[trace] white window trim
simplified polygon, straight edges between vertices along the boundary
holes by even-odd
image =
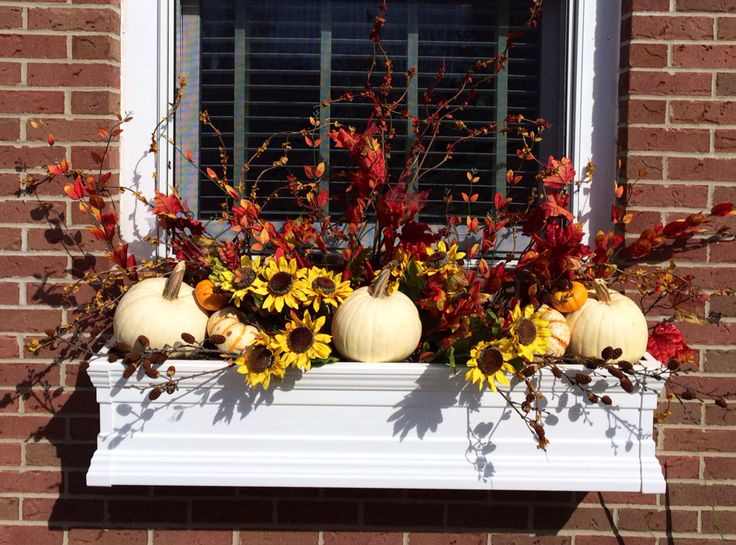
[[[568,76],[567,98],[571,114],[568,119],[568,154],[574,158],[576,170],[582,174],[588,161],[593,161],[597,169],[592,181],[584,183],[575,189],[573,196],[573,212],[577,220],[582,223],[588,237],[599,229],[610,227],[610,211],[613,200],[613,185],[617,172],[616,146],[618,115],[618,78],[621,8],[621,0],[572,0],[569,21],[571,64]],[[152,129],[164,114],[173,97],[176,75],[174,71],[175,40],[174,33],[174,0],[156,0],[157,8],[151,9],[151,3],[138,0],[123,0],[121,27],[122,62],[121,77],[121,110],[134,116],[121,135],[121,184],[151,198],[158,191],[167,192],[173,185],[172,173],[173,151],[167,141],[169,127],[163,127],[158,139],[159,150],[158,165],[148,150]],[[152,253],[143,238],[155,231],[155,223],[151,214],[138,202],[133,194],[126,192],[121,197],[121,232],[133,251],[139,254]]]

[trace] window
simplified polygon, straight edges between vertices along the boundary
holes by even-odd
[[[273,3],[256,0],[181,0],[177,32],[177,70],[190,78],[187,98],[177,121],[177,140],[196,155],[202,168],[219,166],[218,138],[198,123],[198,111],[206,111],[221,132],[230,157],[229,170],[237,181],[240,166],[273,132],[299,130],[311,114],[321,118],[324,129],[331,118],[363,129],[371,107],[358,101],[319,108],[321,101],[362,89],[371,57],[368,37],[377,9],[379,0],[281,0]],[[427,111],[422,99],[440,69],[446,76],[435,90],[435,96],[450,96],[476,58],[491,58],[504,49],[509,32],[518,33],[507,69],[478,92],[477,100],[460,117],[471,127],[497,121],[501,127],[508,114],[522,114],[531,120],[544,115],[554,127],[545,136],[544,148],[558,152],[564,137],[563,107],[566,33],[563,0],[547,0],[541,32],[528,30],[529,3],[512,0],[393,0],[389,3],[388,22],[382,33],[385,46],[394,63],[396,88],[407,88],[406,107],[411,116]],[[480,195],[472,213],[483,214],[492,204],[496,191],[509,195],[515,203],[526,203],[534,181],[535,165],[523,162],[514,155],[521,141],[512,135],[492,134],[459,146],[453,160],[420,181],[418,189],[429,191],[429,200],[422,214],[425,221],[444,223],[445,213],[462,214],[468,209],[459,199],[447,209],[444,196],[454,188],[471,192],[464,172],[475,171],[481,180],[471,189]],[[299,175],[302,166],[322,159],[328,166],[325,185],[329,192],[329,213],[339,216],[344,207],[346,183],[343,173],[350,167],[346,151],[331,148],[325,130],[318,151],[296,141],[288,166]],[[203,175],[179,161],[176,185],[203,218],[217,216],[223,201],[222,192]],[[393,174],[401,170],[411,135],[406,119],[396,119],[390,164]],[[282,192],[265,213],[278,220],[298,211],[289,195]],[[439,162],[454,130],[448,121],[426,164]],[[265,196],[286,184],[284,171],[260,181],[259,190]],[[525,175],[522,183],[511,186],[505,182],[508,167]],[[278,148],[258,159],[257,165],[268,166],[280,156]],[[419,75],[407,83],[406,69],[416,67]]]
[[[546,0],[544,19],[538,45],[538,104],[547,119],[557,120],[555,140],[547,136],[548,150],[572,156],[579,173],[590,159],[597,165],[593,181],[577,186],[573,198],[573,212],[589,234],[607,226],[610,207],[610,182],[616,175],[616,142],[619,34],[621,19],[619,3],[608,0]],[[187,102],[181,112],[190,119],[177,119],[178,138],[186,140],[195,154],[199,154],[199,125],[193,121],[200,106],[200,56],[193,51],[201,47],[201,6],[212,4],[226,10],[240,4],[234,0],[156,0],[155,4],[133,0],[123,0],[121,14],[122,45],[121,82],[122,111],[132,113],[134,117],[121,136],[121,183],[151,197],[155,191],[168,191],[176,183],[188,202],[197,207],[199,189],[195,174],[177,161],[167,139],[174,134],[173,124],[164,126],[158,135],[159,150],[158,163],[147,152],[151,129],[162,116],[173,96],[177,74],[185,71],[190,78]],[[147,253],[143,240],[156,226],[149,213],[129,191],[121,195],[121,231],[133,250]],[[498,2],[453,1],[439,2],[416,0],[418,6],[430,4],[442,10],[444,5],[477,7],[491,11],[487,6],[498,6]],[[407,29],[411,1],[392,0],[391,17],[405,12]],[[266,2],[272,10],[274,4],[322,5],[322,0]],[[517,1],[509,0],[510,18]],[[344,1],[333,4],[346,6],[361,3]],[[406,37],[398,36],[397,40],[410,41],[408,31]],[[482,24],[499,24],[487,18]],[[458,16],[453,9],[447,19]]]

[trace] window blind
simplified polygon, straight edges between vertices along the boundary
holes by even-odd
[[[199,5],[199,104],[222,132],[230,158],[230,171],[237,180],[239,166],[274,132],[300,129],[309,115],[319,116],[325,127],[330,118],[363,129],[370,107],[359,102],[334,104],[327,108],[318,108],[321,101],[348,91],[359,92],[364,86],[372,50],[367,37],[377,10],[377,0],[280,0],[276,2],[209,0]],[[542,34],[525,28],[529,5],[513,0],[395,0],[389,3],[388,22],[382,34],[385,46],[394,63],[395,86],[407,86],[406,69],[416,66],[418,74],[409,85],[407,104],[410,114],[424,114],[427,110],[422,97],[441,68],[446,77],[434,92],[436,97],[452,95],[469,66],[478,58],[491,58],[504,49],[509,31],[518,33],[507,68],[479,92],[476,101],[459,116],[471,127],[498,121],[501,125],[508,114],[520,114],[533,119],[539,116],[544,71]],[[444,222],[445,214],[483,214],[491,207],[496,191],[509,195],[515,203],[524,204],[534,186],[534,166],[522,163],[514,154],[520,143],[513,135],[492,134],[457,147],[453,160],[420,180],[418,189],[429,191],[429,200],[422,214],[425,221]],[[329,191],[329,212],[338,216],[344,208],[345,173],[350,167],[346,150],[330,149],[327,137],[317,149],[307,147],[301,139],[292,140],[289,168],[301,175],[303,165],[324,160],[328,167],[324,185]],[[406,119],[397,119],[389,164],[394,179],[402,167],[411,136]],[[203,176],[198,181],[198,210],[201,217],[212,217],[219,213],[223,195]],[[210,131],[202,129],[198,137],[200,166],[219,166],[218,141]],[[266,214],[277,220],[297,213],[297,207],[285,191],[274,198]],[[447,133],[439,137],[424,166],[432,165],[443,157],[446,144],[453,140],[452,122],[447,122]],[[263,196],[285,185],[285,173],[262,178],[258,190]],[[444,198],[452,190],[479,193],[478,201],[469,206],[458,199],[448,206]],[[512,186],[506,185],[506,172],[509,167],[524,175],[523,182]],[[255,166],[269,165],[281,155],[278,148],[261,156]],[[481,181],[470,186],[464,172],[476,172]],[[382,66],[379,62],[375,76],[380,79]]]

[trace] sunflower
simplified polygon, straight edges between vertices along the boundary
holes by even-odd
[[[512,320],[509,329],[511,336],[511,343],[515,355],[528,361],[532,361],[536,355],[544,355],[547,351],[548,340],[551,335],[548,321],[544,320],[540,317],[540,313],[536,312],[532,305],[528,305],[522,310],[517,303],[512,312]]]
[[[279,378],[283,378],[287,366],[284,363],[278,351],[273,348],[274,340],[261,332],[249,347],[235,361],[238,373],[245,375],[245,382],[252,388],[260,385],[265,389],[269,388],[272,377]]]
[[[332,273],[323,268],[313,267],[308,272],[306,278],[303,283],[303,300],[317,312],[322,304],[333,306],[335,308],[351,294],[352,290],[349,281],[342,281],[342,275],[336,273]]]
[[[266,296],[262,306],[271,312],[281,312],[285,305],[293,309],[299,308],[299,300],[303,297],[302,292],[303,285],[304,269],[298,269],[297,263],[295,259],[288,260],[282,256],[277,259],[271,257],[267,260],[262,272],[266,279],[265,287],[257,293]]]
[[[313,320],[306,309],[301,320],[296,313],[291,312],[291,321],[286,324],[285,331],[276,335],[274,346],[278,348],[285,365],[289,366],[294,365],[305,372],[311,368],[311,360],[316,359],[325,359],[330,355],[331,351],[329,344],[332,340],[330,335],[319,332],[326,322],[326,316],[320,316]]]
[[[251,257],[247,256],[241,256],[240,261],[240,268],[234,271],[229,270],[217,259],[213,260],[212,273],[209,278],[217,286],[224,291],[232,292],[231,298],[236,305],[240,305],[242,301],[249,293],[262,295],[266,295],[265,289],[266,283],[258,277],[261,270],[261,260],[260,256]]]
[[[425,250],[426,256],[421,262],[420,271],[427,276],[431,276],[438,273],[446,273],[453,274],[462,268],[462,261],[466,254],[460,251],[456,243],[453,243],[448,247],[445,241],[439,241],[435,248],[430,247]]]
[[[465,380],[478,385],[480,390],[487,383],[491,390],[495,392],[497,382],[505,386],[510,384],[508,376],[515,374],[515,369],[509,362],[513,357],[511,343],[507,338],[493,341],[481,341],[470,350],[470,358],[467,363],[468,369],[465,375]]]

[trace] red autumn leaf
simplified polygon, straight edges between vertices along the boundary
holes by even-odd
[[[112,253],[112,261],[124,269],[130,269],[135,268],[136,264],[136,259],[134,255],[128,254],[128,244],[120,244]]]
[[[554,190],[560,190],[574,181],[576,174],[571,161],[567,158],[563,156],[559,161],[550,155],[546,169],[546,174],[543,180],[545,187]]]
[[[187,150],[184,152],[184,156],[187,161],[192,162],[193,162],[193,153],[191,150]]]
[[[615,192],[615,197],[619,199],[623,197],[624,193],[625,186],[618,184],[620,185],[616,185]]]
[[[207,166],[206,172],[207,176],[212,180],[216,181],[219,180],[217,173],[211,168]]]
[[[522,176],[518,175],[512,170],[508,170],[506,174],[506,179],[508,184],[515,185],[518,183],[522,180]]]
[[[49,146],[53,146],[55,142],[55,138],[53,134],[51,133],[49,133],[47,139]]]
[[[717,204],[713,207],[711,211],[711,215],[716,216],[723,216],[734,215],[734,207],[733,203],[729,202],[724,202]]]
[[[656,325],[648,339],[647,350],[650,354],[664,365],[668,364],[672,359],[681,362],[686,362],[691,360],[693,356],[693,352],[687,344],[681,331],[676,325],[670,322],[663,322]]]
[[[497,211],[498,210],[503,210],[508,205],[509,201],[509,200],[500,193],[497,192],[494,197],[494,205]]]
[[[106,172],[100,176],[96,185],[100,188],[105,188],[112,176],[111,172]]]
[[[176,194],[165,195],[164,193],[157,192],[154,198],[154,205],[153,210],[154,214],[174,218],[179,214],[185,212],[184,206]]]
[[[107,128],[102,127],[98,129],[98,134],[101,139],[106,140],[110,137],[110,134]]]
[[[66,184],[64,187],[64,191],[71,199],[76,200],[82,199],[86,194],[86,189],[82,181],[80,176],[76,176],[72,184]]]
[[[117,222],[117,217],[115,213],[111,212],[100,215],[100,220],[101,226],[97,227],[92,227],[90,231],[94,237],[100,240],[104,240],[109,241],[113,239],[115,235]]]
[[[62,175],[68,172],[70,168],[70,166],[67,160],[63,159],[58,163],[52,165],[48,165],[47,167],[49,174],[56,176],[57,175]]]
[[[329,200],[329,193],[326,191],[320,191],[317,198],[317,203],[318,207],[322,208],[326,207]]]

